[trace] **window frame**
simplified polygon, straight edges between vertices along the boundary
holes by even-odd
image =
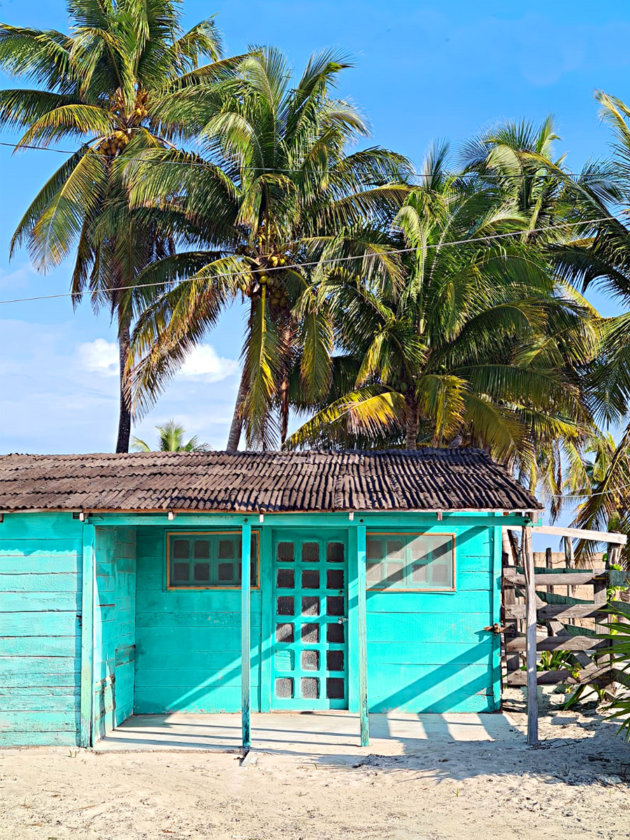
[[[186,537],[197,536],[208,537],[226,535],[242,535],[242,530],[237,528],[226,530],[173,530],[165,532],[165,580],[166,590],[178,592],[203,590],[240,592],[242,588],[242,582],[237,585],[208,584],[180,586],[170,584],[170,565],[171,561],[170,552],[171,537]],[[256,537],[256,585],[251,585],[250,589],[255,592],[261,588],[261,570],[260,566],[261,548],[261,530],[252,528],[251,535]]]
[[[456,575],[457,571],[456,560],[456,534],[452,532],[420,531],[379,531],[367,530],[366,535],[366,572],[367,570],[367,543],[371,537],[403,537],[407,536],[414,537],[450,537],[452,541],[452,587],[442,587],[438,588],[432,587],[416,588],[384,587],[371,585],[367,579],[366,573],[366,591],[377,593],[455,593],[457,590],[457,580]]]

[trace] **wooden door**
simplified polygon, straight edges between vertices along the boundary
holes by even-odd
[[[325,536],[293,530],[273,532],[273,638],[271,709],[320,710],[348,708],[347,653],[347,542],[345,534],[323,532]]]

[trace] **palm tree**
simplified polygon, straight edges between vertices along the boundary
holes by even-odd
[[[492,190],[481,189],[445,172],[446,147],[434,150],[425,161],[422,185],[411,195],[395,220],[404,247],[411,249],[404,281],[377,286],[364,283],[359,276],[330,276],[326,291],[337,330],[334,341],[344,354],[336,360],[341,387],[332,391],[322,409],[288,440],[294,447],[323,441],[362,442],[367,437],[415,449],[420,442],[439,446],[464,442],[489,448],[496,457],[509,461],[535,483],[537,440],[576,439],[592,422],[579,385],[578,366],[595,352],[596,336],[589,322],[592,311],[570,287],[555,283],[544,257],[533,244],[522,242],[520,236],[500,238],[525,229],[528,221],[510,202],[498,204]]]
[[[329,260],[350,257],[366,279],[380,272],[395,277],[401,269],[382,233],[407,195],[408,162],[401,156],[376,147],[346,154],[347,144],[368,132],[356,108],[329,95],[341,71],[350,65],[345,58],[329,51],[312,58],[294,87],[285,57],[272,48],[246,57],[237,77],[223,87],[220,106],[216,89],[208,92],[207,114],[199,105],[201,154],[161,149],[147,152],[128,167],[132,199],[138,206],[174,202],[205,235],[209,250],[175,254],[156,263],[143,273],[140,283],[167,283],[166,291],[141,314],[133,338],[135,400],[139,411],[147,408],[190,349],[216,321],[223,308],[239,296],[248,301],[249,312],[243,349],[243,370],[227,447],[236,450],[244,424],[249,445],[271,446],[286,438],[290,404],[289,387],[292,371],[298,369],[302,396],[314,401],[329,387],[332,328],[328,310],[317,304],[317,289],[323,280]]]
[[[630,205],[630,108],[621,101],[599,91],[596,97],[602,108],[603,117],[612,127],[615,139],[613,165],[618,189],[608,200],[592,201],[591,219],[609,217],[603,221],[593,221],[589,235],[558,253],[565,275],[588,289],[599,286],[615,297],[622,305],[630,303],[630,227],[626,221]],[[630,531],[630,424],[623,432],[612,456],[605,461],[606,467],[594,487],[590,487],[578,509],[577,522],[582,527]],[[602,355],[592,377],[597,407],[602,418],[606,423],[623,421],[626,416],[630,394],[630,312],[626,312],[607,321]]]
[[[221,43],[212,19],[203,21],[184,34],[180,26],[181,10],[177,0],[72,0],[67,3],[72,33],[0,25],[0,67],[10,74],[35,81],[44,89],[16,89],[0,91],[0,125],[26,129],[17,147],[82,140],[77,149],[50,178],[28,208],[13,236],[12,249],[25,242],[36,265],[43,270],[62,261],[77,246],[77,257],[72,283],[75,304],[88,289],[96,308],[107,304],[116,320],[120,353],[120,415],[116,451],[127,451],[131,425],[129,386],[126,375],[133,306],[130,290],[140,269],[153,259],[173,252],[176,213],[151,213],[139,208],[131,215],[120,173],[121,162],[146,148],[172,147],[172,141],[194,130],[194,92],[230,70],[234,62],[220,61]]]
[[[200,443],[197,436],[194,436],[185,443],[185,432],[184,427],[171,420],[163,425],[155,426],[159,433],[159,446],[158,451],[177,452],[188,452],[192,451],[199,452],[207,451],[212,448],[207,444]],[[149,445],[144,441],[136,437],[132,437],[132,449],[135,451],[141,451],[148,452],[153,451]]]

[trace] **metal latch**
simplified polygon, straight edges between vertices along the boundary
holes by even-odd
[[[492,632],[495,634],[500,634],[505,631],[505,627],[497,622],[492,625],[484,627],[484,631],[488,632]]]

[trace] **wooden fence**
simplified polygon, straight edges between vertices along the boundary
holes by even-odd
[[[615,677],[609,658],[604,655],[607,642],[596,637],[604,628],[596,622],[606,621],[607,591],[609,586],[622,584],[625,580],[625,574],[601,568],[578,570],[571,568],[560,569],[536,566],[534,580],[536,595],[536,652],[570,651],[577,663],[572,666],[537,672],[537,685],[567,684],[576,686],[591,683],[604,687],[614,681]],[[505,683],[509,686],[523,686],[527,684],[527,672],[520,668],[525,665],[527,608],[525,591],[526,581],[523,568],[505,565],[503,571],[503,651],[506,670]],[[576,598],[572,593],[578,586],[582,596],[590,589],[590,598]]]

